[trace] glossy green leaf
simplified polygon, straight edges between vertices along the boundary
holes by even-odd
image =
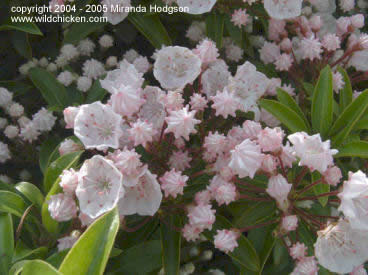
[[[107,91],[101,87],[99,79],[98,81],[97,79],[89,90],[88,90],[86,99],[85,103],[92,103],[96,101],[99,101],[103,99],[107,93]]]
[[[303,112],[299,106],[293,98],[287,92],[280,88],[277,88],[277,95],[278,99],[280,102],[281,103],[292,110],[298,115],[300,116],[305,123],[308,128],[310,128],[310,127],[309,123]]]
[[[40,258],[44,258],[46,255],[48,251],[47,247],[42,246],[32,250],[33,249],[28,248],[20,239],[17,243],[12,260],[13,263],[17,262],[21,260],[28,260]]]
[[[169,224],[161,223],[160,228],[161,233],[162,255],[162,260],[165,273],[169,275],[175,275],[179,274],[180,262],[181,237],[181,232],[178,232],[172,228],[181,228],[181,220],[179,216],[171,215],[167,220]]]
[[[232,258],[232,259],[245,268],[251,271],[255,271],[255,272],[260,270],[260,260],[257,253],[255,249],[249,240],[242,234],[238,240],[238,247],[234,249],[234,251],[227,254]],[[216,214],[216,221],[213,226],[212,231],[208,231],[202,232],[209,241],[213,241],[215,235],[217,230],[228,229],[233,228],[233,225],[224,217]]]
[[[349,134],[353,129],[359,120],[360,120],[367,109],[368,105],[368,89],[359,95],[352,103],[348,105],[344,111],[343,111],[330,130],[329,135],[333,136],[333,135],[337,134],[333,139],[334,144],[340,144]]]
[[[365,113],[365,117],[359,120],[354,127],[353,131],[354,130],[367,130],[368,128],[368,116],[366,111]]]
[[[90,34],[97,31],[101,29],[106,25],[107,25],[107,22],[75,22],[70,25],[66,31],[64,36],[64,40],[63,42],[64,44],[73,43],[71,44],[76,43],[85,38]],[[92,18],[96,18],[101,16],[102,15],[91,13],[86,13],[80,16],[86,16],[87,21]]]
[[[300,242],[303,242],[306,246],[308,249],[308,254],[311,255],[313,254],[313,247],[315,242],[315,238],[314,234],[308,227],[304,222],[299,222],[298,227],[298,234]]]
[[[295,112],[290,108],[276,101],[272,100],[262,99],[259,103],[261,107],[265,109],[274,116],[292,132],[297,132],[302,131],[309,132],[309,131],[303,119]]]
[[[11,39],[13,46],[20,55],[27,59],[31,59],[32,57],[32,49],[28,39],[28,34],[24,32],[14,31],[16,32],[12,32],[11,37]]]
[[[62,274],[73,274],[96,275],[103,274],[119,227],[119,221],[118,210],[115,208],[102,216],[91,225],[88,228],[80,237],[65,257],[59,269]]]
[[[57,270],[51,265],[44,261],[40,260],[32,260],[26,262],[23,267],[22,274],[23,275],[63,275],[62,273]]]
[[[322,137],[326,137],[332,123],[333,115],[333,85],[332,74],[330,66],[326,66],[321,72],[317,83],[315,89],[312,100],[311,107],[311,112],[312,126],[314,131],[320,133]]]
[[[0,191],[0,211],[2,212],[6,212],[10,213],[19,217],[23,217],[22,216],[27,207],[25,202],[22,197],[14,193],[7,191]]]
[[[161,242],[158,240],[151,240],[151,241],[139,243],[138,244],[123,251],[121,255],[110,260],[110,265],[109,274],[118,274],[116,275],[125,274],[136,275],[147,274],[156,270],[160,269],[162,267]]]
[[[0,274],[5,274],[8,272],[13,254],[14,250],[14,237],[12,217],[11,214],[7,213],[0,213]]]
[[[16,275],[20,274],[23,270],[24,265],[28,262],[30,261],[28,260],[23,260],[25,261],[20,261],[16,263],[10,268],[9,273],[8,275]]]
[[[244,48],[246,42],[245,40],[245,36],[242,28],[238,28],[240,27],[234,25],[231,21],[231,17],[227,17],[224,21],[225,27],[230,36],[235,44],[239,46],[240,48]]]
[[[53,137],[48,139],[41,145],[39,157],[39,163],[41,171],[44,173],[48,166],[49,166],[50,162],[54,161],[59,155],[58,148],[58,146],[60,142],[59,138],[58,138]]]
[[[32,23],[24,22],[19,22],[15,23],[8,23],[0,26],[0,31],[5,30],[16,30],[32,34],[37,35],[43,35],[39,28],[38,28],[36,24]]]
[[[343,145],[338,148],[339,152],[335,155],[334,156],[335,158],[346,157],[353,157],[368,158],[368,142],[364,141],[355,141]]]
[[[52,74],[44,69],[35,67],[29,70],[29,76],[34,85],[37,87],[46,101],[50,106],[56,106],[60,108],[66,107],[67,99],[67,93],[65,87],[60,83],[58,81]]]
[[[44,197],[40,190],[34,185],[30,183],[26,182],[21,182],[17,184],[16,183],[15,187],[18,191],[24,195],[27,199],[40,208],[41,208],[44,201]]]
[[[143,14],[137,13],[129,13],[128,19],[138,30],[155,48],[160,49],[164,45],[168,46],[172,44],[170,37],[167,32],[167,31],[160,20],[159,16],[157,14],[151,15],[143,16]]]
[[[62,156],[57,159],[50,164],[46,171],[44,179],[44,188],[45,192],[48,192],[53,185],[58,179],[59,175],[64,171],[62,170],[68,169],[74,166],[78,161],[82,153],[82,151],[77,151],[79,152],[73,152]]]
[[[325,183],[321,183],[314,186],[313,189],[316,196],[325,193],[330,192],[330,185]],[[316,171],[311,174],[312,182],[314,182],[320,179],[321,178],[321,174],[318,172]],[[317,199],[324,208],[328,201],[328,197],[326,196],[327,197],[321,197]]]
[[[65,257],[68,253],[70,249],[66,249],[59,252],[57,252],[53,254],[46,259],[47,262],[56,268],[59,269],[59,268]]]
[[[240,227],[245,227],[257,224],[266,221],[267,219],[271,219],[275,214],[274,210],[276,206],[274,202],[258,202],[254,203],[251,203],[248,207],[244,206],[240,206],[244,209],[243,210],[236,218],[234,222],[235,226]]]
[[[342,74],[344,83],[344,87],[340,90],[340,102],[339,100],[340,111],[342,111],[352,102],[352,98],[353,94],[352,87],[349,76],[348,76],[347,72],[343,68],[339,67],[336,70]]]
[[[225,15],[216,13],[212,13],[206,16],[206,33],[207,37],[214,41],[216,44],[218,49],[222,49],[222,44],[224,29]]]

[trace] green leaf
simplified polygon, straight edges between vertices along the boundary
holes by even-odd
[[[78,152],[74,152],[67,154],[66,154],[58,158],[57,160],[53,161],[47,169],[45,174],[44,181],[44,188],[45,192],[48,192],[56,181],[57,181],[59,176],[63,171],[63,170],[68,169],[74,166],[78,161],[82,153],[82,151],[76,151]]]
[[[343,145],[339,148],[339,152],[335,155],[334,156],[335,158],[346,157],[353,157],[368,158],[368,142],[364,141],[355,141]]]
[[[181,227],[181,220],[179,216],[170,215],[168,225],[162,222],[160,227],[161,231],[162,256],[162,258],[165,274],[174,275],[179,274],[180,262],[181,237],[181,232],[174,231],[173,227]]]
[[[164,45],[168,46],[172,44],[171,40],[169,36],[158,15],[151,15],[145,16],[139,13],[129,13],[128,19],[147,39],[155,48],[160,49]]]
[[[313,189],[316,196],[325,193],[330,192],[330,185],[325,183],[321,183],[314,186]],[[312,182],[314,182],[318,180],[322,177],[320,173],[316,171],[311,174]],[[325,207],[328,201],[328,197],[326,196],[324,197],[322,197],[318,198],[318,200],[323,207]]]
[[[235,219],[234,223],[236,227],[245,227],[257,224],[266,221],[267,219],[271,219],[275,214],[274,210],[276,206],[274,202],[259,202],[255,203],[251,203],[251,205],[247,207],[240,206],[243,207],[243,212],[237,215],[236,219]]]
[[[0,273],[3,274],[7,274],[9,269],[14,250],[14,239],[13,224],[11,214],[7,213],[0,213]]]
[[[218,49],[222,49],[222,44],[224,29],[225,15],[216,13],[212,13],[206,16],[206,36],[212,40],[216,43]]]
[[[237,45],[241,48],[244,48],[245,45],[244,44],[246,43],[244,34],[243,29],[236,26],[231,22],[231,18],[229,15],[224,22],[225,26],[227,31],[234,42]]]
[[[19,217],[22,217],[23,214],[26,209],[26,204],[22,197],[14,193],[7,191],[0,191],[0,211],[2,212],[6,212],[10,213]]]
[[[12,260],[13,263],[18,262],[18,261],[27,259],[28,260],[40,258],[44,258],[46,255],[48,251],[47,247],[39,247],[33,250],[26,247],[24,243],[20,240],[17,243],[14,254]]]
[[[64,38],[63,44],[74,43],[76,43],[85,38],[90,34],[95,32],[101,29],[106,25],[107,25],[107,22],[74,22],[76,23],[71,24],[65,33]],[[102,15],[91,13],[86,13],[80,16],[86,16],[86,21],[90,19],[95,17],[96,18],[101,16]]]
[[[24,22],[18,22],[16,23],[11,23],[5,24],[0,26],[0,31],[5,30],[16,30],[32,34],[39,35],[43,35],[39,28],[38,28],[36,24],[32,23]]]
[[[107,93],[107,91],[101,87],[100,82],[99,80],[96,80],[90,89],[91,90],[88,90],[86,99],[85,103],[92,103],[96,101],[99,101],[103,99]]]
[[[309,229],[304,222],[299,222],[298,225],[298,232],[299,240],[305,244],[308,249],[308,255],[312,255],[313,253],[313,249],[315,241],[315,238],[312,231],[310,230]]]
[[[63,275],[62,273],[58,271],[51,265],[44,261],[40,260],[32,260],[26,262],[23,267],[22,275]]]
[[[70,249],[66,249],[59,252],[53,254],[45,260],[53,266],[58,269],[60,265],[64,259],[65,257],[68,253]]]
[[[321,134],[321,136],[326,137],[332,123],[333,115],[333,85],[332,74],[329,64],[321,71],[320,76],[315,88],[312,101],[311,114],[313,130]]]
[[[365,117],[359,120],[354,127],[353,130],[367,130],[368,128],[368,119],[367,112],[365,112]]]
[[[309,131],[303,119],[296,113],[290,108],[276,101],[272,100],[263,99],[259,101],[260,106],[267,110],[270,113],[278,119],[282,123],[292,132],[298,132],[300,131],[309,132]]]
[[[23,260],[25,261],[20,261],[14,264],[9,271],[9,275],[17,275],[21,273],[25,264],[30,261],[28,260]]]
[[[32,57],[32,49],[28,39],[28,34],[23,32],[16,31],[11,33],[11,40],[14,47],[19,54],[23,57],[27,59],[31,59]]]
[[[60,142],[59,138],[58,138],[53,137],[48,139],[41,145],[39,157],[39,161],[40,169],[44,175],[45,171],[51,162],[55,160],[59,155],[58,148],[58,146]]]
[[[280,88],[277,88],[277,95],[278,99],[282,104],[291,109],[298,115],[303,119],[307,127],[310,128],[309,122],[301,109],[294,99],[290,96],[287,92]]]
[[[19,192],[23,194],[26,198],[41,209],[42,205],[44,201],[44,197],[40,190],[34,185],[30,183],[26,182],[21,182],[17,184],[16,183],[15,187]]]
[[[228,253],[229,256],[239,264],[245,268],[252,271],[256,271],[256,272],[260,270],[260,262],[259,258],[255,249],[249,240],[242,234],[238,240],[238,247],[232,252]],[[216,221],[213,226],[212,231],[208,231],[202,232],[209,241],[213,241],[215,235],[217,230],[228,229],[232,228],[234,226],[224,217],[216,214]]]
[[[34,85],[37,87],[46,101],[50,106],[56,106],[60,108],[66,107],[67,97],[67,93],[65,87],[60,83],[58,81],[51,73],[41,68],[33,68],[29,70],[29,76]]]
[[[368,105],[368,90],[363,92],[349,105],[346,108],[335,122],[330,130],[329,135],[332,136],[337,134],[333,139],[334,144],[339,145],[349,134],[353,129],[357,123],[361,118],[367,109]]]
[[[151,241],[139,243],[138,244],[123,251],[121,255],[110,260],[110,265],[109,274],[118,274],[116,275],[124,274],[137,275],[146,274],[155,270],[160,269],[162,265],[161,246],[161,242],[158,240],[151,240]]]
[[[340,67],[339,66],[336,70],[342,74],[344,83],[344,87],[340,90],[340,99],[339,103],[340,107],[340,111],[342,111],[352,102],[352,98],[353,94],[352,87],[349,76],[348,77],[347,71]]]
[[[117,208],[114,209],[105,214],[88,227],[88,229],[84,232],[65,257],[59,269],[60,272],[64,274],[74,274],[95,275],[103,274],[119,227],[119,217]]]

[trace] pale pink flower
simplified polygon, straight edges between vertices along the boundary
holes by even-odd
[[[199,238],[200,234],[203,230],[195,226],[188,224],[187,224],[183,227],[182,232],[182,234],[185,239],[189,242],[191,241],[195,241]]]
[[[322,47],[321,43],[320,43],[319,39],[312,37],[308,38],[304,38],[301,40],[300,49],[302,52],[302,58],[304,59],[308,59],[311,61],[313,61],[315,59],[321,59]]]
[[[247,139],[240,144],[235,147],[235,149],[231,151],[231,160],[228,166],[241,178],[248,176],[253,179],[255,173],[261,166],[263,159],[263,154],[261,153],[261,149],[259,145],[252,141]]]
[[[350,275],[366,275],[368,274],[366,270],[363,265],[361,265],[359,266],[354,268],[352,272],[351,271]]]
[[[260,131],[258,135],[258,143],[263,151],[266,152],[276,152],[280,150],[284,136],[284,132],[278,127],[274,128],[270,128],[266,127],[266,128]]]
[[[211,230],[216,218],[215,215],[216,210],[213,210],[211,205],[205,205],[201,204],[194,207],[190,208],[188,215],[190,225],[194,226],[202,230],[206,229]]]
[[[64,170],[60,176],[59,175],[60,180],[59,184],[63,189],[64,193],[68,194],[73,196],[77,187],[78,183],[78,172],[77,172],[72,168],[68,170]]]
[[[268,30],[268,37],[270,40],[279,41],[280,39],[280,35],[285,33],[286,32],[285,29],[286,23],[284,20],[280,20],[272,18],[269,19]]]
[[[162,199],[162,195],[159,184],[156,178],[156,175],[152,174],[147,168],[144,174],[140,177],[137,185],[125,188],[126,191],[124,196],[119,200],[118,205],[119,214],[122,216],[136,214],[144,216],[153,216],[158,210],[160,206]]]
[[[195,194],[195,199],[194,197],[195,202],[199,205],[206,205],[210,203],[212,197],[211,196],[211,192],[208,190],[202,190],[204,191],[200,191]]]
[[[362,171],[358,171],[355,173],[349,172],[349,176],[348,181],[344,181],[342,192],[337,195],[341,199],[341,203],[338,210],[343,212],[345,216],[349,221],[352,228],[362,230],[368,230],[368,186],[369,182],[367,177]]]
[[[339,5],[340,7],[344,12],[348,12],[354,9],[355,5],[355,0],[339,0]]]
[[[226,253],[232,252],[237,246],[238,248],[238,243],[237,241],[240,236],[240,233],[232,230],[228,230],[224,229],[225,230],[217,230],[217,234],[214,237],[214,243],[215,247],[222,251]]]
[[[247,139],[253,140],[257,139],[258,136],[262,129],[262,127],[260,123],[250,120],[246,120],[243,124],[243,130],[245,131]]]
[[[201,111],[203,111],[207,106],[207,99],[199,94],[193,94],[190,99],[190,103],[191,107],[192,110]]]
[[[190,162],[192,159],[189,155],[187,151],[176,151],[175,153],[174,151],[169,160],[169,163],[170,167],[175,169],[178,171],[183,171],[188,168],[190,168]]]
[[[349,273],[356,267],[367,261],[368,257],[368,234],[367,230],[356,230],[351,227],[349,222],[345,220],[340,220],[339,222],[331,223],[323,230],[317,232],[318,237],[314,246],[315,248],[315,255],[320,265],[321,265],[330,271],[343,274],[345,273]]]
[[[226,118],[230,115],[231,116],[235,117],[236,115],[235,111],[239,108],[239,104],[237,99],[234,95],[233,93],[229,92],[227,88],[224,88],[223,92],[217,91],[216,95],[211,97],[211,99],[214,103],[211,107],[216,110],[216,116],[220,115]]]
[[[189,113],[189,107],[187,104],[187,106],[180,110],[176,111],[170,111],[169,116],[165,118],[166,121],[168,125],[165,131],[165,133],[171,133],[171,131],[174,135],[176,139],[182,137],[186,140],[189,140],[189,135],[193,133],[196,133],[195,125],[200,123],[201,121],[194,118],[196,111],[190,111]]]
[[[215,4],[216,2],[216,0],[177,0],[177,4],[181,7],[186,8],[189,10],[187,12],[191,14],[202,14],[210,11]]]
[[[259,51],[261,60],[262,60],[264,64],[272,63],[275,62],[280,55],[280,47],[274,43],[272,42],[267,42],[267,40]]]
[[[87,149],[95,148],[99,150],[104,150],[110,147],[117,149],[119,145],[119,140],[121,133],[121,125],[122,118],[112,110],[112,108],[99,102],[94,103],[81,106],[75,120],[74,133],[81,141]]]
[[[129,86],[121,86],[117,89],[113,86],[112,88],[113,93],[110,99],[110,103],[114,111],[115,112],[123,116],[131,117],[134,113],[138,112],[140,108],[145,102],[141,97],[141,89],[136,89]]]
[[[81,210],[78,217],[81,223],[82,227],[84,227],[88,226],[93,223],[96,219],[97,218],[92,218],[88,215],[84,213]]]
[[[76,152],[82,150],[83,150],[83,146],[80,144],[75,142],[71,139],[67,139],[62,142],[61,143],[58,149],[59,153],[61,156],[69,153]]]
[[[138,114],[140,119],[152,124],[155,130],[156,129],[159,133],[162,128],[165,120],[166,112],[163,104],[157,101],[153,101],[147,100],[145,104],[141,107],[139,114]]]
[[[291,275],[317,275],[318,273],[318,266],[314,256],[310,257],[306,257],[302,258],[297,262],[295,267]]]
[[[280,209],[285,212],[288,208],[289,207],[288,194],[289,194],[292,187],[292,184],[288,183],[286,179],[280,174],[269,178],[268,187],[266,190],[267,193],[277,201],[277,204]]]
[[[351,23],[351,25],[355,28],[362,28],[364,25],[364,15],[362,14],[356,14],[350,17]]]
[[[348,30],[351,25],[351,21],[349,17],[340,17],[340,18],[336,20],[336,34],[340,37],[348,32]]]
[[[323,175],[326,183],[327,183],[330,185],[335,186],[339,183],[341,178],[342,178],[342,174],[340,169],[336,166],[335,166],[328,168]]]
[[[216,95],[217,91],[223,91],[224,88],[228,83],[229,78],[231,75],[229,71],[227,65],[223,60],[219,59],[218,60],[209,65],[208,69],[204,71],[201,77],[202,83],[202,92],[206,94],[207,98],[210,99],[210,97]]]
[[[164,98],[164,102],[166,110],[169,111],[179,110],[182,108],[183,108],[184,99],[182,95],[181,90],[177,90],[173,91],[168,91]]]
[[[294,18],[300,15],[301,14],[302,4],[302,0],[277,0],[279,1],[273,0],[264,0],[264,7],[269,15],[273,18],[278,19],[289,19]]]
[[[113,25],[117,25],[121,22],[128,16],[129,12],[126,11],[126,8],[130,8],[131,6],[131,0],[102,0],[102,4],[107,7],[107,8],[103,15],[108,21],[110,23]],[[112,7],[114,7],[117,9],[121,10],[120,12],[114,11]]]
[[[140,156],[134,149],[130,150],[129,151],[126,147],[124,150],[117,150],[112,153],[108,154],[108,159],[112,160],[121,173],[124,174],[129,175],[134,173],[138,171],[137,170],[142,164],[140,160]]]
[[[234,12],[232,15],[231,22],[236,26],[240,28],[243,26],[246,26],[249,20],[249,15],[247,14],[245,9],[241,9],[241,8],[237,10],[234,10]]]
[[[219,56],[218,50],[216,45],[213,41],[208,39],[203,39],[205,40],[201,41],[193,51],[193,53],[197,55],[200,59],[202,63],[202,66],[205,67],[209,64],[215,61],[216,61]]]
[[[298,219],[296,215],[290,215],[288,216],[284,216],[282,219],[281,226],[282,228],[285,232],[294,231],[297,229],[298,225]]]
[[[82,213],[83,212],[92,218],[95,218],[104,213],[114,208],[117,204],[120,196],[124,195],[124,190],[122,186],[122,175],[114,165],[112,161],[106,159],[100,155],[96,155],[90,159],[85,161],[80,170],[79,175],[79,182],[76,191],[77,196]]]
[[[192,83],[199,75],[201,71],[201,59],[190,50],[186,48],[177,46],[171,46],[169,47],[164,47],[156,53],[156,60],[154,64],[154,71],[153,69],[154,76],[160,83],[162,87],[168,90],[180,89],[184,88],[187,84]]]
[[[325,48],[328,52],[334,51],[340,48],[340,40],[338,36],[335,34],[329,33],[325,35],[322,40],[322,44],[323,48]]]
[[[215,133],[209,132],[209,134],[205,137],[204,142],[204,147],[209,153],[217,155],[222,153],[225,151],[227,143],[226,137],[222,134],[220,134],[216,131]]]
[[[340,72],[336,72],[332,74],[333,78],[333,89],[336,93],[340,93],[338,92],[344,87],[344,83],[342,74]]]
[[[280,151],[280,156],[284,166],[287,167],[292,168],[292,164],[297,160],[296,156],[295,156],[293,148],[291,147],[289,142],[288,141],[284,147],[283,145],[281,152]]]
[[[141,145],[145,146],[148,142],[152,142],[153,138],[153,137],[156,133],[156,129],[153,129],[152,124],[145,121],[141,121],[139,118],[137,121],[132,124],[130,129],[129,130],[130,136],[131,138],[134,142],[134,146]]]
[[[292,47],[292,42],[289,38],[285,38],[281,41],[280,46],[281,50],[285,52],[289,52],[288,53],[291,51]]]
[[[160,178],[159,179],[161,184],[161,188],[165,193],[165,197],[171,196],[175,199],[180,193],[182,196],[184,188],[189,177],[185,175],[182,175],[181,172],[178,172],[174,169],[170,170],[172,171],[168,171]]]
[[[78,239],[78,236],[65,236],[67,237],[60,238],[57,240],[58,244],[57,243],[58,252],[71,248]]]
[[[288,139],[292,142],[295,155],[300,158],[299,166],[307,166],[311,171],[318,170],[321,174],[325,172],[327,168],[333,165],[333,155],[337,153],[338,151],[334,149],[330,149],[330,140],[322,142],[320,134],[316,134],[311,136],[304,132],[298,132],[288,136]]]
[[[278,71],[289,71],[289,70],[293,63],[293,59],[290,54],[282,53],[284,54],[279,55],[274,63],[275,66]]]
[[[20,129],[20,132],[19,137],[20,137],[25,141],[30,142],[30,143],[35,140],[39,137],[40,133],[37,129],[33,122],[32,121],[28,123],[25,126]]]
[[[318,32],[322,26],[323,24],[323,23],[320,16],[318,15],[313,15],[309,20],[309,25],[311,29],[315,32]]]
[[[298,242],[296,243],[290,247],[289,252],[290,256],[294,259],[297,260],[301,259],[305,257],[307,252],[307,248],[304,243],[300,243]]]
[[[52,218],[57,221],[60,222],[71,220],[72,218],[76,217],[77,213],[77,208],[76,204],[74,200],[71,196],[60,193],[52,196],[50,198],[47,202],[48,204],[48,210]]]
[[[224,182],[224,183],[218,186],[212,191],[212,195],[220,207],[223,204],[227,205],[236,200],[237,196],[237,193],[236,188],[234,184],[228,182]]]
[[[64,115],[64,119],[66,123],[66,126],[64,126],[68,129],[73,129],[74,127],[75,119],[79,111],[79,107],[69,107],[65,109],[64,109],[63,113]]]
[[[271,174],[276,170],[277,166],[277,161],[275,157],[269,154],[265,154],[267,155],[264,155],[263,160],[261,165],[261,169],[266,172]]]

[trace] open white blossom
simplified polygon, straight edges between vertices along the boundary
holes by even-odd
[[[296,17],[300,15],[301,14],[302,6],[302,0],[264,0],[264,6],[267,12],[272,18],[279,19],[288,19]]]
[[[114,165],[112,161],[106,159],[99,155],[95,155],[94,157],[84,162],[79,172],[78,184],[77,186],[76,193],[81,211],[90,217],[95,218],[112,209],[117,205],[120,196],[124,195],[125,191],[122,185],[122,175]]]
[[[104,150],[110,147],[117,149],[119,145],[119,139],[121,135],[121,128],[120,126],[122,118],[112,110],[112,108],[99,102],[94,103],[81,106],[75,118],[74,125],[74,133],[82,142],[86,148],[96,148],[99,150]]]
[[[201,71],[201,59],[190,50],[184,47],[174,46],[169,47],[165,47],[158,51],[156,55],[156,60],[154,64],[154,76],[160,83],[163,88],[171,90],[180,89],[184,88],[188,84],[193,82],[197,78]]]
[[[210,11],[215,4],[217,0],[177,0],[177,4],[181,7],[187,8],[189,9],[188,13],[193,14],[202,14]]]
[[[107,11],[102,15],[107,18],[108,22],[112,23],[110,24],[116,25],[121,22],[128,16],[128,12],[125,11],[125,8],[131,7],[131,1],[129,0],[102,0],[102,4],[107,7]],[[119,11],[115,11],[114,9],[117,9],[118,6]]]

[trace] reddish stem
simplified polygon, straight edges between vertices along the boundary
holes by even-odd
[[[295,199],[299,201],[306,200],[314,200],[320,198],[320,197],[333,196],[337,195],[340,192],[338,191],[332,191],[334,192],[329,192],[320,194],[316,196],[311,196],[300,198]]]
[[[309,171],[307,167],[304,167],[301,171],[297,176],[294,181],[296,184],[300,184],[299,183],[304,177],[307,173]]]
[[[287,174],[285,168],[283,164],[283,162],[280,155],[279,154],[278,158],[282,172],[283,176],[288,180]]]
[[[275,224],[273,223],[277,223],[281,220],[279,219],[275,219],[277,220],[272,220],[262,223],[255,225],[248,226],[244,228],[238,229],[240,232],[244,232],[254,229],[264,227],[268,225]]]
[[[239,197],[239,199],[247,199],[251,201],[269,201],[273,200],[271,198],[263,197],[251,197],[247,195],[243,194],[240,194]]]
[[[124,225],[123,228],[126,232],[134,232],[141,228],[143,226],[150,221],[153,217],[149,216],[140,223],[137,225],[131,228],[128,228],[125,223]]]
[[[316,185],[321,183],[323,180],[321,177],[320,179],[310,184],[303,189],[299,192],[297,194],[298,197],[309,190]]]

